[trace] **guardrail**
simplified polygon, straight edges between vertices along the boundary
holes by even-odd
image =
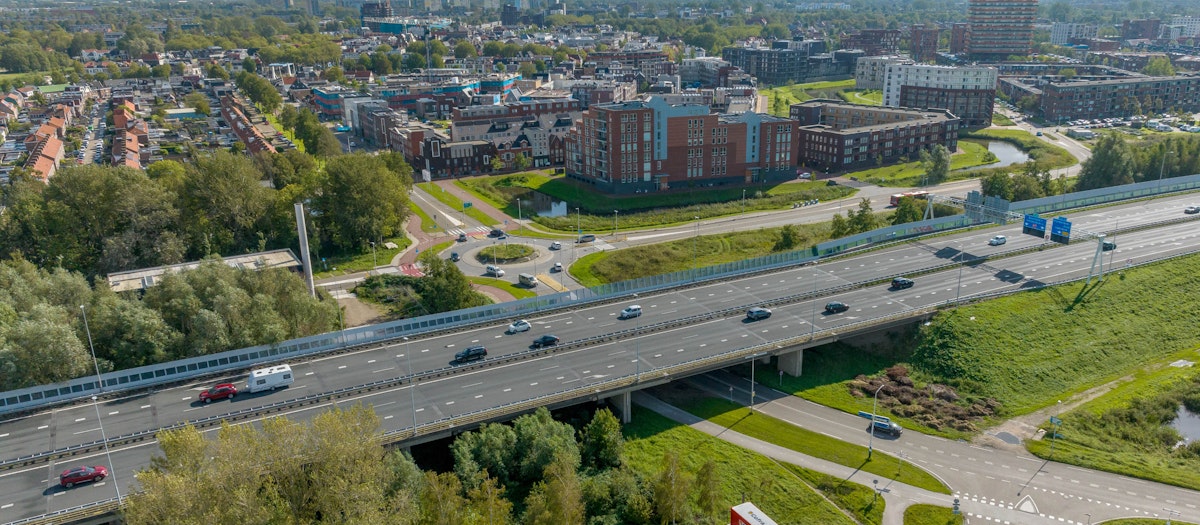
[[[479,423],[500,419],[509,415],[590,396],[601,398],[617,393],[623,389],[651,383],[657,379],[685,376],[727,366],[736,360],[780,353],[797,345],[823,340],[829,337],[900,320],[925,316],[952,305],[989,299],[1050,286],[1056,286],[1082,280],[1087,277],[1081,276],[1047,283],[1038,281],[1035,286],[1013,290],[1000,290],[970,295],[921,308],[814,332],[808,336],[796,336],[735,349],[660,368],[652,368],[639,374],[617,378],[565,390],[421,424],[416,428],[392,430],[382,434],[377,438],[382,445],[391,445],[419,436],[473,427]],[[116,497],[46,514],[10,522],[5,525],[24,525],[58,523],[67,523],[115,511],[119,508]],[[1143,259],[1134,266],[1141,266],[1192,255],[1194,251],[1179,254]]]
[[[342,350],[352,346],[383,343],[396,339],[485,324],[550,310],[574,307],[620,299],[634,293],[649,293],[665,289],[805,264],[864,246],[947,230],[973,224],[960,215],[888,227],[817,245],[814,249],[787,252],[746,260],[526,299],[321,334],[293,340],[102,374],[100,382],[93,377],[85,377],[54,384],[37,386],[0,393],[0,415],[55,404],[77,401],[95,395],[130,391],[314,355]],[[1014,203],[1012,209],[1019,212],[1044,212],[1170,193],[1200,189],[1200,174],[1160,181],[1145,182]]]

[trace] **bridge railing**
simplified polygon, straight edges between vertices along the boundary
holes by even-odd
[[[101,374],[102,387],[94,375],[53,384],[34,386],[0,393],[0,415],[60,403],[83,399],[102,393],[143,389],[212,374],[226,373],[343,349],[352,346],[385,342],[402,338],[517,318],[548,310],[578,306],[677,287],[805,264],[860,247],[973,225],[965,216],[952,216],[887,227],[819,244],[813,249],[778,253],[756,258],[607,284],[514,301],[348,329],[291,340]],[[1014,203],[1010,209],[1019,212],[1046,212],[1177,192],[1200,189],[1200,174],[1087,191]]]

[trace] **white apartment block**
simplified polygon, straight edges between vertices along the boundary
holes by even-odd
[[[1096,38],[1098,33],[1097,26],[1089,24],[1056,22],[1052,25],[1051,30],[1050,42],[1055,45],[1064,46],[1068,45],[1072,39],[1089,39]]]
[[[960,67],[920,64],[891,64],[886,67],[883,91],[884,106],[893,107],[901,107],[901,88],[907,86],[946,90],[992,90],[996,89],[998,73],[996,69],[988,67]]]
[[[887,66],[893,64],[910,64],[914,62],[906,57],[896,56],[865,56],[859,58],[856,63],[855,79],[857,89],[870,90],[883,90]]]
[[[1182,26],[1180,37],[1189,38],[1200,36],[1200,16],[1178,16],[1173,17],[1170,25],[1175,26]]]

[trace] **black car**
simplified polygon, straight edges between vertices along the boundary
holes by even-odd
[[[560,340],[557,336],[548,334],[540,337],[534,340],[531,345],[533,349],[539,348],[553,346],[558,344]]]
[[[491,237],[500,237],[504,236],[504,234],[503,230],[499,229],[493,229],[489,232],[488,236]]]
[[[751,321],[769,318],[773,312],[767,308],[757,307],[753,307],[748,310],[746,314],[746,318]]]
[[[458,242],[467,242],[468,240],[468,236],[464,233],[460,233],[457,239]]]
[[[487,351],[485,347],[481,346],[471,346],[455,354],[454,362],[463,363],[482,359],[487,356]]]
[[[1102,241],[1102,251],[1111,251],[1116,249],[1117,247],[1116,243],[1112,241]]]
[[[825,313],[839,313],[843,312],[848,311],[850,305],[840,302],[835,301],[828,303],[825,307]]]
[[[900,277],[892,279],[891,286],[894,289],[905,289],[910,288],[916,283],[911,279]]]
[[[456,252],[452,252],[450,256],[449,260],[453,262],[457,262],[461,259],[460,255]]]

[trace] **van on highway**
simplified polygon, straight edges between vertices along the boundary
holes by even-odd
[[[292,370],[289,365],[285,364],[252,371],[247,381],[247,385],[246,390],[251,393],[267,390],[273,390],[290,385],[294,382],[294,378]]]

